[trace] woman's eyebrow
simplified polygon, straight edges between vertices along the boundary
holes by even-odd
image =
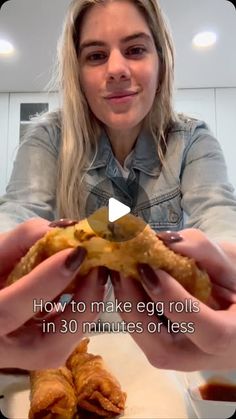
[[[139,32],[127,36],[121,39],[120,43],[125,43],[129,41],[134,40],[138,38],[142,38],[149,42],[153,40],[152,39],[150,35],[144,32]],[[98,40],[87,40],[82,43],[79,48],[79,52],[81,53],[85,48],[97,46],[101,46],[103,47],[107,45],[106,42]]]

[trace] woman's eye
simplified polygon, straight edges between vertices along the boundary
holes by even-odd
[[[106,58],[106,54],[102,52],[95,52],[90,54],[86,57],[86,61],[87,61],[91,63],[95,63],[101,61],[102,61]]]
[[[137,47],[132,47],[127,50],[126,55],[131,56],[140,56],[145,55],[143,54],[147,51],[146,50],[144,47],[136,46]]]

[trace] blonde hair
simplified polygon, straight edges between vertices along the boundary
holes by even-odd
[[[73,0],[70,6],[65,21],[63,33],[59,44],[58,65],[59,89],[62,94],[62,107],[61,114],[62,140],[59,157],[58,167],[57,198],[58,212],[61,217],[81,218],[82,208],[80,201],[83,179],[86,170],[96,156],[98,141],[101,130],[101,125],[89,107],[80,85],[78,52],[79,38],[79,31],[85,14],[93,5],[102,4],[112,0]],[[145,123],[151,132],[156,143],[158,155],[163,163],[166,144],[166,135],[171,123],[177,119],[172,106],[173,75],[174,67],[174,51],[171,36],[156,0],[128,0],[136,6],[145,18],[153,37],[161,63],[161,74],[159,86],[151,110],[145,119]]]

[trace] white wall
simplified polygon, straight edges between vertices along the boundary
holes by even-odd
[[[9,96],[7,93],[4,93],[0,94],[0,158],[0,193],[4,191],[6,183],[7,163],[7,157],[8,135],[8,126],[9,104]]]
[[[216,131],[217,129],[216,124],[215,101],[215,89],[180,89],[176,91],[175,98],[175,107],[177,111],[186,113],[190,116],[207,122],[212,132],[216,135]]]
[[[197,89],[180,89],[176,92],[175,99],[175,107],[177,111],[186,113],[192,116],[206,121],[213,133],[219,140],[223,149],[228,167],[229,179],[236,189],[236,155],[235,151],[236,133],[235,127],[236,113],[236,86],[235,88]],[[19,140],[20,108],[20,103],[34,103],[48,101],[50,111],[58,106],[58,96],[54,93],[50,95],[43,93],[20,93],[14,94],[0,93],[0,154],[1,158],[0,175],[0,194],[3,194],[12,169],[12,166]]]
[[[222,146],[225,155],[228,171],[229,177],[235,188],[236,188],[236,88],[223,88],[221,89],[216,89],[216,122],[217,136]]]

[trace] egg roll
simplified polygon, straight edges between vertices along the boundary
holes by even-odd
[[[67,367],[64,366],[57,369],[48,369],[30,372],[31,399],[29,415],[29,419],[77,419],[77,399],[72,377],[71,372]]]
[[[95,355],[87,352],[89,338],[84,338],[69,357],[66,364],[72,374],[77,395],[77,399],[78,413],[81,409],[84,411],[90,412],[96,415],[104,417],[111,417],[123,413],[125,407],[126,395],[121,389],[120,385],[116,378],[106,369],[102,357],[99,355]]]
[[[28,273],[42,261],[59,251],[68,248],[83,247],[87,250],[87,254],[80,268],[80,277],[88,273],[90,269],[100,266],[104,266],[109,269],[117,271],[128,277],[132,277],[139,280],[140,278],[137,268],[138,263],[148,264],[154,268],[162,269],[171,275],[192,295],[203,302],[207,302],[211,293],[211,283],[208,275],[206,271],[199,268],[194,259],[180,255],[171,250],[157,236],[156,232],[140,218],[130,214],[124,216],[112,223],[108,221],[108,208],[101,208],[89,217],[89,218],[82,220],[76,224],[65,228],[57,227],[52,229],[46,235],[33,245],[29,251],[20,261],[9,275],[6,285],[9,285]],[[75,282],[72,282],[64,292],[73,293],[75,289]]]

